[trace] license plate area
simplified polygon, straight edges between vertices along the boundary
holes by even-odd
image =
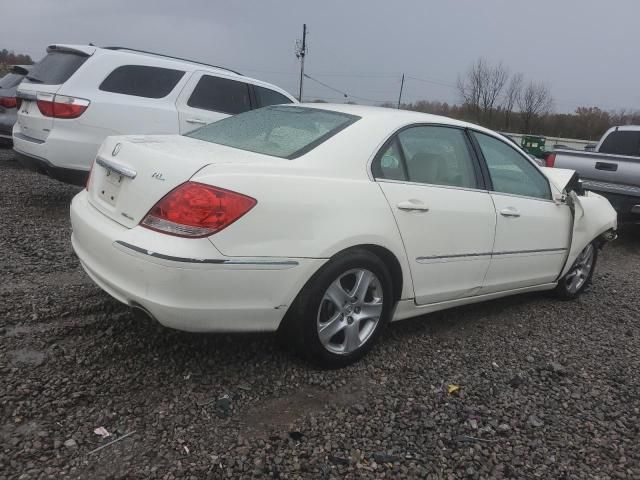
[[[23,99],[20,106],[19,113],[24,115],[28,115],[30,111],[33,106],[32,104],[33,102],[29,100]]]
[[[101,184],[98,188],[98,197],[107,204],[114,206],[117,204],[118,196],[124,181],[124,176],[107,168],[103,167],[105,171]]]

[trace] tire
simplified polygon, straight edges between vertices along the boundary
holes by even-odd
[[[296,298],[286,316],[280,333],[284,344],[291,345],[300,353],[323,368],[340,368],[356,362],[370,350],[390,320],[394,304],[392,282],[389,270],[379,257],[364,249],[353,249],[338,254],[314,274]],[[355,287],[359,280],[363,286],[368,282],[367,289]]]
[[[564,300],[571,300],[577,298],[591,282],[594,270],[596,266],[598,254],[597,246],[595,242],[590,242],[578,256],[565,276],[560,279],[555,290],[556,296]]]

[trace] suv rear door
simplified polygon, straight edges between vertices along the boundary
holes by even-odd
[[[178,98],[176,104],[179,117],[180,133],[184,134],[202,126],[219,120],[228,116],[244,112],[252,109],[253,105],[251,98],[251,88],[249,84],[238,80],[203,71],[195,71]]]
[[[46,117],[40,111],[37,105],[37,98],[52,101],[54,96],[65,82],[74,74],[95,51],[95,47],[88,47],[82,50],[73,48],[58,46],[49,46],[45,57],[33,66],[31,70],[18,87],[17,95],[22,101],[17,113],[17,120],[22,134],[40,143],[46,140],[53,126],[53,117]]]

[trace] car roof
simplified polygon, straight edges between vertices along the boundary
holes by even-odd
[[[295,99],[289,92],[273,84],[261,80],[246,76],[240,73],[227,68],[208,64],[193,60],[174,57],[158,53],[145,51],[123,47],[100,47],[92,45],[70,44],[52,44],[47,47],[47,52],[61,51],[76,52],[91,56],[97,52],[108,55],[141,56],[155,59],[161,64],[167,68],[171,66],[178,67],[182,70],[189,72],[200,71],[205,71],[229,78],[233,78],[244,82],[267,87],[284,95],[292,99]]]
[[[495,132],[480,126],[466,122],[443,116],[420,112],[385,107],[364,105],[344,104],[314,103],[303,103],[290,106],[314,108],[344,113],[358,116],[362,118],[386,122],[391,126],[399,127],[410,124],[419,123],[426,123],[448,125],[464,128],[472,128],[476,130],[488,133],[495,136]]]

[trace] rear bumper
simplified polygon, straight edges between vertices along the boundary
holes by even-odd
[[[88,177],[89,171],[69,169],[55,166],[43,158],[30,155],[19,150],[14,143],[14,149],[19,163],[25,167],[36,172],[47,175],[55,179],[63,182],[81,186],[85,185]]]
[[[116,299],[130,306],[142,308],[163,325],[180,330],[203,332],[230,331],[276,331],[290,304],[309,278],[325,261],[321,259],[224,257],[207,239],[187,239],[165,235],[140,227],[126,228],[105,216],[88,203],[86,191],[82,191],[73,199],[71,207],[72,237],[73,247],[84,269],[96,284]]]
[[[45,161],[50,168],[73,171],[89,171],[97,153],[99,146],[109,133],[92,127],[86,127],[73,120],[56,122],[46,137],[41,139],[32,137],[27,130],[23,130],[19,122],[14,125],[13,132],[13,142],[16,150],[28,156]]]

